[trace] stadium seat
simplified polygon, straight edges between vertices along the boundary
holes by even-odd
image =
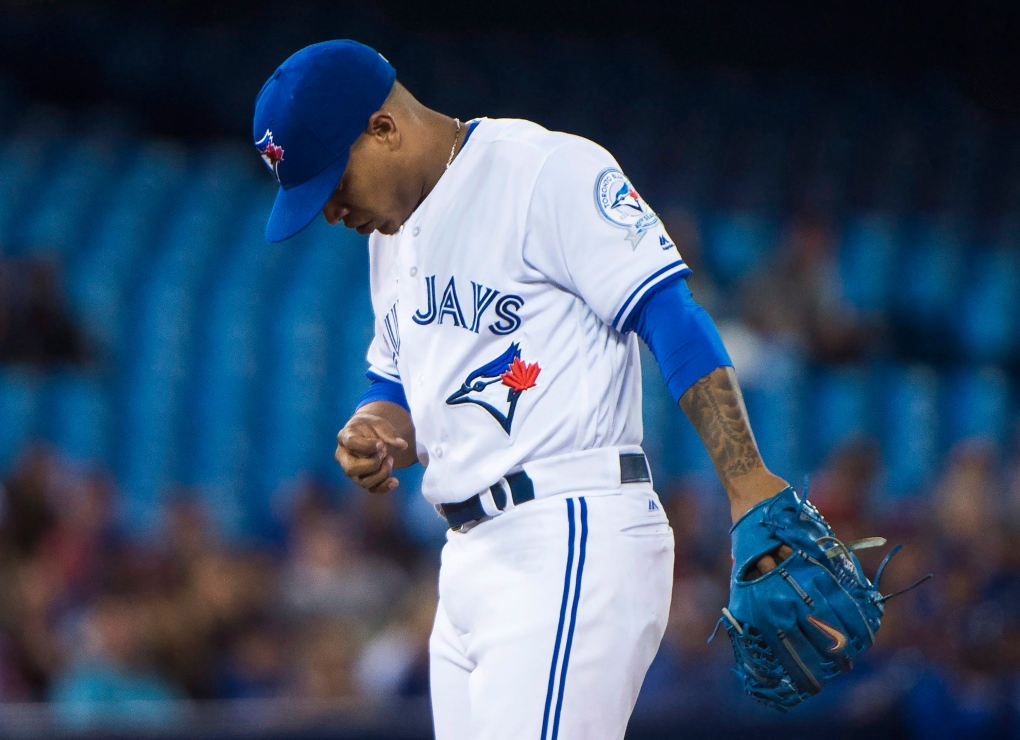
[[[759,374],[755,382],[742,385],[749,418],[763,459],[773,472],[792,481],[799,479],[807,471],[803,445],[803,431],[807,398],[805,392],[807,368],[801,354],[794,348],[772,346],[767,351],[767,359],[763,362],[769,371]]]
[[[768,219],[748,212],[721,212],[715,214],[709,219],[705,236],[705,259],[715,278],[725,285],[731,285],[753,270],[764,266],[774,247],[778,226]]]
[[[941,435],[940,419],[940,382],[936,371],[925,365],[902,366],[893,365],[875,374],[876,392],[875,397],[880,445],[888,470],[887,495],[893,499],[920,493],[935,471],[939,459]]]
[[[811,455],[813,464],[817,464],[836,447],[850,440],[873,436],[874,430],[871,370],[863,364],[854,366],[821,368],[815,374],[811,396],[810,431],[805,440],[812,446],[807,452]]]
[[[40,379],[36,373],[29,371],[7,370],[0,372],[0,451],[0,476],[6,475],[22,450],[25,443],[39,433]]]
[[[956,340],[967,358],[978,361],[1005,363],[1015,356],[1020,338],[1017,319],[1017,309],[1020,305],[1020,253],[1013,248],[981,253],[971,259],[972,265],[967,289],[959,295],[959,312],[953,325],[956,332]]]
[[[896,304],[898,317],[914,330],[922,334],[929,349],[940,349],[947,352],[953,348],[947,346],[944,328],[956,311],[959,288],[965,274],[963,225],[954,219],[923,219],[912,228],[910,242],[900,263],[897,279]]]
[[[56,253],[66,259],[70,253],[81,247],[92,231],[84,226],[105,206],[104,197],[122,149],[108,137],[83,137],[70,146],[48,176],[48,180],[34,200],[34,207],[26,209],[24,227],[19,239],[23,245],[23,251],[31,253]]]
[[[67,369],[51,374],[43,390],[42,409],[43,428],[41,432],[68,460],[97,468],[108,466],[110,459],[110,402],[105,380],[94,373]]]
[[[0,192],[4,193],[0,201],[0,250],[8,254],[20,254],[23,246],[21,239],[24,223],[22,213],[35,205],[45,175],[48,156],[56,146],[47,136],[27,136],[17,138],[7,144],[7,153],[0,160]]]
[[[346,283],[345,262],[351,256],[337,238],[342,232],[331,230],[320,220],[288,242],[280,276],[280,292],[263,333],[263,345],[260,350],[259,407],[255,415],[256,456],[260,463],[252,471],[250,492],[253,498],[253,521],[269,524],[271,497],[286,482],[306,471],[321,471],[331,464],[337,429],[334,404],[327,396],[330,371],[331,344],[335,340],[332,321],[344,312],[344,295],[340,287]],[[365,381],[350,380],[364,388]]]
[[[966,369],[950,373],[945,382],[948,397],[943,412],[942,427],[945,432],[945,449],[964,439],[982,437],[992,440],[1003,450],[1008,445],[1014,432],[1017,419],[1016,397],[1007,375],[997,366],[988,366],[977,369]]]
[[[896,286],[896,268],[899,252],[898,225],[895,218],[889,213],[867,212],[851,216],[846,223],[839,248],[839,272],[844,298],[859,311],[878,318],[888,311]]]
[[[142,277],[130,311],[132,325],[127,337],[122,391],[119,406],[123,426],[118,472],[128,500],[127,526],[137,532],[145,533],[158,525],[160,508],[172,486],[186,482],[186,463],[192,437],[183,406],[190,386],[195,324],[200,321],[199,303],[213,264],[231,225],[237,216],[234,206],[240,179],[233,176],[229,155],[211,151],[197,167],[202,174],[178,202],[174,218],[155,246],[155,254]]]

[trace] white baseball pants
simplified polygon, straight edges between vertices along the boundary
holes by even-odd
[[[614,740],[622,737],[646,672],[656,653],[667,622],[671,596],[674,537],[656,494],[648,483],[620,485],[617,490],[563,495],[528,502],[462,532],[449,531],[443,552],[439,583],[440,599],[430,645],[430,681],[436,740]]]

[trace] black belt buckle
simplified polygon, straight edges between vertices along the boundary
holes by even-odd
[[[620,453],[621,484],[644,482],[651,482],[651,477],[645,454],[641,453]]]

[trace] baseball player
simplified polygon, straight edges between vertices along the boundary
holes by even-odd
[[[423,494],[450,524],[439,577],[440,599],[430,643],[432,703],[436,736],[441,739],[621,738],[666,624],[672,588],[673,534],[653,486],[642,444],[639,336],[652,349],[671,391],[702,438],[729,498],[733,519],[755,523],[804,503],[764,465],[757,449],[733,369],[714,325],[686,287],[689,270],[659,219],[607,151],[590,141],[521,120],[458,120],[424,107],[396,80],[392,66],[377,52],[353,41],[332,41],[301,49],[276,70],[256,98],[254,144],[282,185],[265,233],[271,242],[290,238],[319,215],[369,236],[370,276],[376,333],[368,352],[370,386],[338,437],[336,459],[354,482],[376,494],[396,488],[393,470],[423,464]],[[786,583],[768,577],[796,543],[764,535],[736,551],[740,582]],[[757,632],[726,611],[727,629],[741,628],[741,640]],[[836,628],[819,637],[828,645]]]

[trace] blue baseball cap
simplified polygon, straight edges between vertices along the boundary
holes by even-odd
[[[368,46],[349,40],[335,40],[308,46],[289,57],[273,74],[262,88],[256,100],[253,127],[255,146],[281,185],[265,231],[268,242],[279,242],[294,236],[308,225],[323,208],[335,190],[347,166],[351,146],[367,127],[369,117],[380,109],[393,87],[396,72],[386,59]]]

